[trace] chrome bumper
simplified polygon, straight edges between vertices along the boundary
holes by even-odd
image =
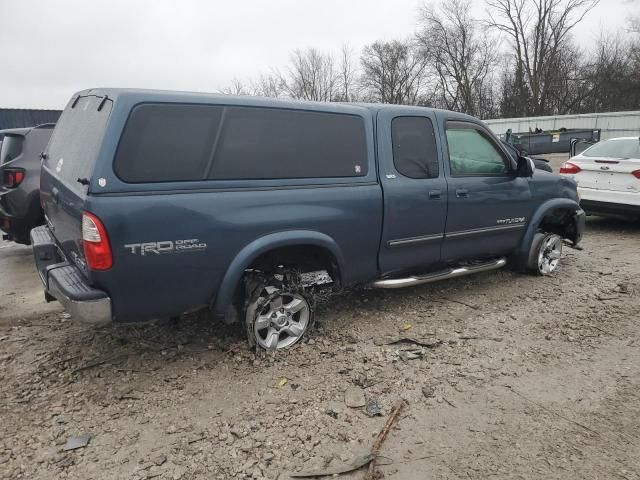
[[[67,261],[64,255],[58,247],[47,226],[36,227],[31,232],[31,242],[36,266],[45,290],[45,297],[49,302],[54,298],[60,302],[68,313],[75,319],[95,325],[104,325],[112,322],[112,309],[110,297],[103,291],[93,288],[75,265]]]

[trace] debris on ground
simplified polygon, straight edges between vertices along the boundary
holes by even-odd
[[[382,408],[377,398],[372,398],[367,401],[366,408],[366,412],[368,416],[373,417],[382,415]]]
[[[423,357],[425,352],[421,349],[405,349],[407,350],[402,350],[398,351],[398,354],[403,361],[406,362],[410,360],[414,360],[419,359]]]
[[[435,395],[435,390],[432,386],[428,385],[426,385],[422,387],[422,392],[424,397],[427,398],[433,398]]]
[[[420,346],[427,348],[434,348],[441,345],[443,343],[442,340],[436,339],[424,339],[405,336],[388,336],[388,337],[376,339],[374,340],[374,344],[378,346],[392,345],[403,344],[412,344]]]
[[[379,455],[381,447],[385,440],[391,428],[396,421],[405,404],[405,401],[401,399],[396,402],[390,414],[384,427],[378,435],[371,449],[371,453],[374,457],[369,464],[367,474],[365,477],[366,480],[373,480],[377,477],[375,471],[376,465],[376,457]]]
[[[356,387],[350,387],[345,390],[344,399],[346,406],[352,408],[358,408],[366,406],[366,400],[365,395],[363,389]]]
[[[297,478],[317,477],[338,475],[351,472],[357,470],[370,463],[375,458],[375,454],[367,453],[369,454],[360,455],[343,464],[332,467],[321,469],[316,469],[289,474],[290,477]]]
[[[63,451],[68,451],[83,448],[88,445],[91,438],[90,434],[84,434],[82,435],[68,438],[63,448]]]

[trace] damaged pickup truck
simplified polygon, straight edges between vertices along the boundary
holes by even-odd
[[[313,306],[309,293],[313,283],[330,283],[337,287],[360,285],[378,288],[400,288],[504,267],[546,275],[557,270],[564,240],[577,245],[585,228],[574,181],[535,168],[529,158],[513,158],[483,123],[466,115],[420,107],[302,102],[206,94],[114,89],[86,90],[73,96],[62,115],[43,157],[41,193],[47,224],[31,231],[34,255],[48,300],[58,299],[73,316],[93,323],[116,322],[127,323],[174,316],[206,307],[230,320],[241,318],[251,343],[266,349],[286,348],[297,342],[313,324]]]

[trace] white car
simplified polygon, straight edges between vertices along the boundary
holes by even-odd
[[[640,137],[623,137],[603,141],[595,144],[570,159],[561,166],[559,173],[571,177],[577,181],[581,206],[587,214],[601,215],[622,216],[636,219],[640,218]],[[572,145],[572,152],[576,151]]]

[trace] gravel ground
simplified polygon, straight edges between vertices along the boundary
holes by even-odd
[[[318,307],[318,326],[306,343],[284,352],[255,357],[236,330],[197,315],[176,323],[97,329],[72,321],[56,304],[44,304],[28,248],[0,242],[0,477],[11,479],[170,479],[289,478],[289,471],[338,466],[368,452],[396,401],[404,398],[406,405],[382,447],[379,474],[391,479],[483,479],[487,478],[550,479],[640,479],[640,225],[589,217],[582,251],[565,248],[561,270],[551,278],[537,278],[503,270],[405,290],[389,291],[352,291]],[[64,451],[67,439],[87,434],[91,438],[85,447]],[[340,477],[346,479],[365,478],[363,469]],[[392,341],[411,339],[421,344]]]

